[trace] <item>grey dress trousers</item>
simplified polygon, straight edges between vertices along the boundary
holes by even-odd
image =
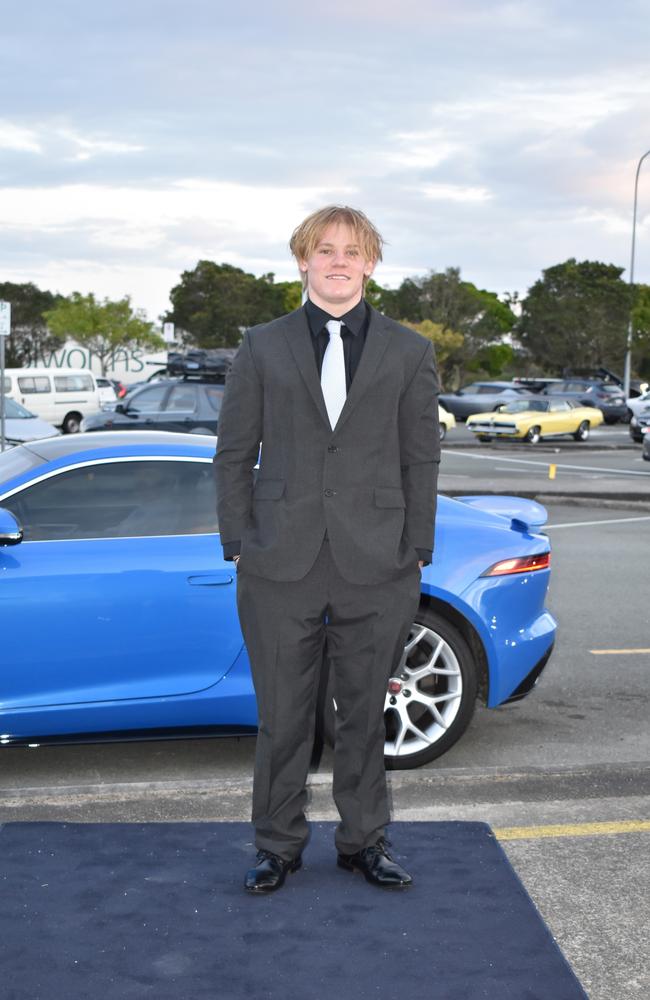
[[[238,611],[253,673],[259,720],[253,800],[256,845],[289,860],[300,854],[308,835],[305,786],[313,741],[319,674],[324,655],[330,660],[336,709],[333,794],[341,819],[335,834],[337,850],[349,854],[377,841],[390,817],[383,758],[384,740],[383,710],[388,678],[398,666],[419,599],[420,577],[417,549],[433,549],[439,446],[436,373],[432,347],[422,336],[371,309],[365,346],[341,415],[333,431],[327,416],[304,309],[247,331],[228,378],[219,422],[215,467],[221,544],[242,540],[237,575]]]

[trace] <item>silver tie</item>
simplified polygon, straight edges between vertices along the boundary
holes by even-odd
[[[335,320],[329,320],[326,325],[329,335],[329,342],[324,354],[321,372],[321,386],[329,419],[332,429],[334,429],[345,402],[347,393],[344,352],[341,330],[342,322]]]

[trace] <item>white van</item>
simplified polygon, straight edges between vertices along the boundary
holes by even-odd
[[[79,432],[81,421],[84,416],[101,409],[103,403],[108,401],[106,388],[100,389],[92,372],[82,369],[56,369],[41,367],[5,368],[5,393],[36,415],[62,429],[65,434]],[[113,400],[116,394],[112,391]]]

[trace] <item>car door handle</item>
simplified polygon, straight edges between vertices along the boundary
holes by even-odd
[[[190,576],[187,578],[190,585],[197,586],[220,586],[232,584],[235,578],[234,574],[226,573],[222,575],[212,574]]]

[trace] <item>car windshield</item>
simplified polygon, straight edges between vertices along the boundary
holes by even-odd
[[[34,414],[33,414],[23,406],[10,398],[5,398],[5,417],[9,419],[15,419],[34,418]]]
[[[520,400],[514,401],[501,408],[500,412],[510,413],[511,414],[532,411],[536,411],[543,412],[548,410],[549,406],[549,401],[538,399],[533,400]]]

